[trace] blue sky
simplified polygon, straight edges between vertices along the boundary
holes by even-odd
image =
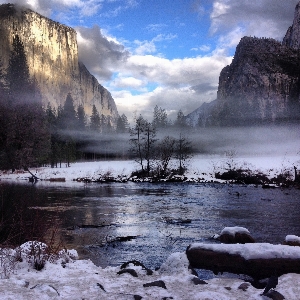
[[[17,0],[12,2],[24,5],[54,20],[75,28],[77,32],[80,59],[94,76],[111,92],[115,100],[120,114],[125,113],[130,120],[136,114],[140,114],[151,120],[154,106],[157,105],[167,110],[170,118],[174,118],[180,109],[186,114],[190,113],[204,102],[208,102],[216,99],[220,70],[231,62],[237,44],[243,36],[271,37],[281,41],[292,21],[297,0],[251,0],[139,0]],[[0,4],[7,2],[0,0]]]

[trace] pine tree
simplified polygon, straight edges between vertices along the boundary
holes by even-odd
[[[6,135],[7,119],[7,104],[6,100],[5,81],[4,74],[1,61],[0,62],[0,168],[4,166],[5,165],[7,160],[5,152]]]
[[[86,116],[83,105],[81,104],[80,104],[77,109],[77,114],[76,112],[77,120],[77,129],[82,131],[85,130],[86,124]]]
[[[1,59],[0,60],[0,103],[4,103],[7,90],[6,82],[5,77],[3,66]]]
[[[95,105],[93,105],[92,110],[92,115],[90,117],[90,129],[93,131],[97,131],[99,132],[101,128],[101,121],[100,116],[97,109]]]
[[[10,105],[6,107],[6,119],[3,149],[2,154],[5,153],[6,165],[11,168],[27,168],[31,166],[36,166],[45,162],[48,158],[48,154],[50,147],[50,138],[47,123],[46,116],[40,102],[41,98],[36,81],[30,79],[29,70],[23,44],[17,34],[13,39],[12,51],[10,56],[9,63],[6,74],[6,79],[8,86],[8,93]]]
[[[14,103],[19,102],[17,103],[26,102],[31,102],[32,98],[32,93],[34,93],[34,87],[30,79],[29,69],[23,43],[21,41],[18,35],[15,35],[13,39],[12,50],[10,56],[9,63],[6,76],[6,80],[8,84],[9,93],[10,97],[14,99]]]
[[[122,114],[122,115],[118,117],[117,121],[116,130],[117,133],[123,133],[128,132],[129,125],[128,120],[125,114]]]
[[[166,110],[156,105],[154,109],[153,116],[153,125],[157,128],[166,128],[168,124],[168,119],[167,115]]]
[[[185,121],[185,117],[182,111],[183,110],[179,110],[177,114],[177,117],[174,124],[175,126],[180,128],[187,127],[187,125]]]
[[[73,99],[70,93],[68,93],[62,112],[61,119],[61,128],[67,130],[75,130],[77,124],[76,111],[75,111]]]

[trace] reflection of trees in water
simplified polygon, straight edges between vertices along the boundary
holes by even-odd
[[[71,188],[56,185],[42,186],[42,182],[32,185],[9,185],[0,183],[0,233],[1,243],[9,236],[15,238],[10,241],[18,244],[43,234],[48,229],[58,224],[66,248],[76,248],[82,256],[82,249],[87,249],[91,252],[81,257],[92,258],[90,253],[98,257],[92,260],[102,266],[132,259],[137,259],[150,266],[156,266],[172,252],[183,251],[189,243],[204,240],[219,232],[226,226],[239,226],[246,227],[258,242],[282,243],[286,235],[291,234],[300,235],[300,208],[298,204],[300,196],[300,190],[294,189],[262,189],[261,187],[217,184],[152,184],[148,183],[138,184],[131,183],[97,184],[78,185]],[[137,236],[135,240],[110,242],[116,237]],[[15,222],[18,226],[11,229],[9,225]],[[49,230],[43,238],[49,239]],[[81,225],[97,225],[85,227]]]
[[[45,220],[45,212],[34,209],[29,209],[30,206],[36,206],[43,202],[43,196],[34,186],[30,185],[26,186],[12,185],[3,185],[2,183],[0,198],[1,211],[0,242],[2,244],[7,244],[13,246],[19,245],[30,240],[43,239],[47,230],[50,225]]]

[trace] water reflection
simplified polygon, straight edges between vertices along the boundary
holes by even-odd
[[[7,227],[16,220],[20,223],[11,234],[15,234],[22,227],[17,239],[12,242],[18,243],[29,239],[40,234],[40,228],[47,229],[55,224],[59,224],[64,245],[68,248],[76,248],[83,258],[89,257],[100,266],[115,265],[131,259],[138,259],[153,268],[160,265],[171,252],[184,251],[189,243],[196,241],[207,241],[214,233],[218,233],[224,226],[242,226],[248,228],[255,239],[259,242],[281,243],[287,234],[300,235],[300,225],[298,221],[300,216],[300,191],[295,189],[285,190],[269,190],[253,187],[205,184],[142,184],[126,183],[78,185],[74,188],[68,188],[52,185],[48,186],[36,185],[14,185],[1,183],[0,190],[2,207],[1,212],[2,224],[7,224],[1,227],[0,236],[4,240],[7,235]],[[127,241],[120,241],[116,238],[130,236],[136,237]],[[95,225],[95,228],[82,228],[82,225]],[[184,224],[183,220],[191,220]]]

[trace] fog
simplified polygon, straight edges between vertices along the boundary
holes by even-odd
[[[177,140],[181,135],[190,141],[194,150],[194,154],[215,155],[223,155],[228,151],[234,151],[238,157],[262,156],[283,157],[300,155],[300,125],[272,125],[274,126],[247,127],[205,128],[198,128],[172,129],[157,130],[155,139],[157,139],[156,144],[164,137],[168,135],[172,136]],[[84,152],[100,155],[109,158],[116,156],[126,158],[130,158],[130,139],[132,138],[129,133],[119,134],[106,134],[69,132],[67,134],[76,137],[82,145],[80,150]]]

